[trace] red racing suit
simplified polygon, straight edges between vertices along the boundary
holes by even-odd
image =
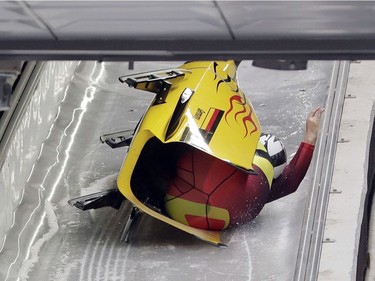
[[[295,192],[305,176],[310,164],[313,154],[314,149],[314,145],[302,142],[299,147],[295,155],[289,164],[285,168],[282,174],[278,178],[273,181],[269,195],[268,202],[270,202]]]
[[[306,143],[302,142],[293,158],[278,178],[272,181],[272,176],[266,175],[265,168],[260,169],[265,158],[260,155],[253,163],[254,174],[249,174],[234,167],[203,152],[196,149],[188,151],[179,163],[176,176],[171,182],[165,200],[165,205],[168,215],[174,219],[190,226],[203,229],[219,230],[243,224],[255,218],[260,212],[265,204],[296,191],[307,171],[313,155],[314,146]]]

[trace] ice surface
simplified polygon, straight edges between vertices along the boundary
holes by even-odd
[[[128,62],[80,62],[69,79],[69,84],[55,87],[66,94],[62,100],[41,99],[27,114],[37,116],[35,124],[28,130],[26,125],[21,131],[25,136],[32,136],[40,124],[46,124],[52,120],[38,144],[28,145],[20,155],[21,144],[15,138],[14,147],[9,152],[9,164],[3,166],[1,173],[6,194],[3,198],[2,230],[8,232],[0,258],[0,277],[5,280],[90,280],[292,280],[293,276],[306,197],[309,190],[309,174],[296,193],[267,205],[256,219],[247,225],[224,232],[223,237],[229,248],[222,249],[211,246],[148,216],[142,216],[136,227],[137,231],[129,245],[118,241],[131,207],[126,201],[119,211],[107,208],[83,212],[68,205],[69,199],[108,188],[112,188],[126,152],[124,148],[113,150],[99,141],[99,135],[134,128],[153,96],[148,93],[142,93],[118,82],[119,76],[136,72],[175,67],[180,62],[136,62],[134,70],[129,70]],[[252,67],[250,62],[242,62],[239,68],[239,79],[242,90],[250,99],[257,113],[264,132],[272,132],[283,140],[290,157],[296,150],[301,139],[307,114],[314,107],[324,103],[333,63],[332,62],[309,62],[308,70],[295,72],[267,70]],[[56,113],[42,114],[37,111],[50,107],[58,109]],[[18,169],[20,162],[27,176],[21,179]],[[14,208],[20,202],[19,206],[13,216]],[[62,76],[58,81],[66,81]]]

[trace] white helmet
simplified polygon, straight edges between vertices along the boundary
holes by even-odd
[[[276,179],[283,171],[287,163],[287,156],[285,148],[282,142],[272,134],[262,134],[259,141],[264,145],[267,150],[267,151],[271,158],[273,167],[274,167],[274,179]]]

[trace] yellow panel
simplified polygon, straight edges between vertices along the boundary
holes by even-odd
[[[184,77],[171,81],[172,85],[164,103],[151,105],[140,123],[118,177],[118,188],[125,197],[142,211],[158,219],[216,245],[221,245],[219,232],[192,228],[163,215],[149,208],[137,199],[133,193],[130,185],[132,173],[144,146],[150,138],[155,137],[164,143],[177,142],[183,142],[200,149],[216,157],[246,170],[251,170],[255,152],[261,132],[261,127],[250,102],[238,87],[235,79],[236,67],[233,61],[226,62],[192,62],[182,65],[178,70],[185,73]],[[174,112],[177,105],[181,106],[180,97],[186,88],[193,90],[193,94],[184,107],[178,119],[177,127],[167,136],[167,130]]]

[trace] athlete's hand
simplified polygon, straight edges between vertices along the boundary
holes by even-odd
[[[324,112],[324,108],[317,107],[317,108],[310,112],[310,113],[306,121],[306,131],[304,139],[304,142],[310,144],[315,145],[317,139],[321,117],[322,113]]]

